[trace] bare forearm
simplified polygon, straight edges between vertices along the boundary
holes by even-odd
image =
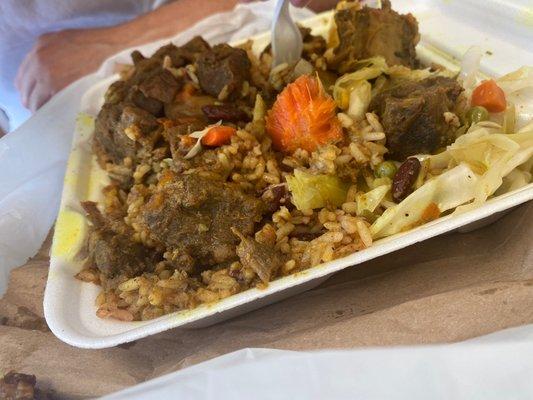
[[[135,46],[163,38],[171,36],[190,27],[202,19],[212,14],[220,12],[228,11],[234,8],[238,1],[234,0],[215,1],[211,0],[178,0],[174,2],[159,8],[134,20],[115,27],[114,29],[118,37],[122,39],[125,47]]]

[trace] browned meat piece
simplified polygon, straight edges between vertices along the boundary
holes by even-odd
[[[192,255],[198,267],[207,267],[222,263],[236,258],[235,248],[237,241],[231,231],[232,226],[247,235],[251,235],[254,230],[254,223],[260,221],[263,208],[262,202],[254,197],[244,194],[238,186],[217,181],[212,181],[197,175],[178,175],[173,182],[163,186],[152,196],[141,212],[141,222],[151,238],[174,253],[180,253]]]
[[[0,381],[0,398],[8,400],[32,400],[36,398],[35,387],[36,383],[36,379],[35,375],[22,374],[11,371],[6,374]]]
[[[132,88],[132,90],[130,90],[129,97],[133,103],[133,104],[142,109],[157,117],[163,116],[163,109],[164,105],[161,101],[154,98],[149,97],[145,96],[141,90]]]
[[[200,36],[196,36],[184,45],[179,47],[179,54],[185,59],[187,63],[191,63],[196,62],[201,55],[211,50],[211,46]]]
[[[112,214],[102,214],[97,207],[96,203],[91,201],[85,201],[80,203],[93,227],[110,231],[119,234],[132,235],[133,233],[130,227],[123,221],[124,214],[120,211],[115,211],[114,215]],[[110,190],[111,185],[103,190]]]
[[[116,164],[121,164],[125,157],[130,157],[134,159],[136,154],[136,142],[126,134],[126,128],[134,129],[131,133],[140,137],[147,137],[156,130],[159,126],[155,117],[148,112],[140,108],[132,106],[124,106],[120,104],[104,104],[96,119],[94,141],[95,151],[99,156],[101,163],[111,161]]]
[[[327,45],[326,41],[322,36],[318,35],[313,35],[310,28],[300,26],[299,28],[302,35],[304,46],[302,54],[302,58],[307,60],[311,60],[311,56],[317,54],[321,55],[327,50]]]
[[[36,387],[37,381],[35,375],[13,372],[15,371],[9,371],[4,377],[0,379],[0,399],[7,400],[51,400],[57,398],[57,397],[53,391],[45,391]]]
[[[132,232],[127,232],[125,228],[118,227],[118,223],[108,221],[98,210],[95,203],[91,202],[83,202],[82,205],[86,212],[89,219],[93,224],[90,230],[87,240],[87,250],[89,257],[89,262],[108,277],[112,277],[120,274],[129,277],[137,276],[143,272],[151,270],[158,260],[158,256],[156,252],[143,246],[142,244],[131,241]]]
[[[353,67],[354,61],[375,56],[383,56],[389,66],[394,65],[403,65],[414,69],[417,65],[415,46],[419,42],[418,25],[416,20],[411,14],[401,15],[391,9],[390,1],[383,1],[383,9],[364,7],[360,10],[353,8],[339,11],[334,15],[339,39],[339,44],[334,53],[335,56],[331,66],[341,73],[349,72]]]
[[[116,234],[100,229],[91,229],[88,237],[87,246],[91,264],[108,277],[113,277],[120,274],[124,276],[131,277],[137,276],[146,271],[150,271],[158,260],[154,257],[154,253],[149,252],[143,245],[132,241],[128,236]]]
[[[201,89],[206,93],[216,97],[221,93],[223,89],[227,92],[227,99],[236,99],[242,88],[243,82],[250,80],[250,71],[251,63],[247,55],[245,50],[232,47],[226,44],[220,44],[215,46],[208,52],[202,54],[199,58],[197,64],[198,69],[197,73]]]
[[[119,124],[119,129],[124,130],[130,127],[135,126],[138,130],[142,136],[146,136],[154,130],[158,128],[158,124],[156,119],[153,115],[146,111],[140,108],[132,106],[125,106],[122,111]]]
[[[162,60],[154,57],[148,58],[138,58],[134,65],[135,67],[131,73],[131,75],[127,78],[126,82],[131,89],[137,86],[143,82],[148,78],[164,70],[162,64]]]
[[[463,89],[454,79],[442,77],[431,77],[418,82],[414,81],[408,81],[400,84],[375,96],[368,109],[374,111],[379,115],[387,137],[387,146],[393,159],[402,160],[409,156],[422,153],[432,153],[440,147],[446,145],[451,138],[450,126],[445,122],[444,113],[454,110],[456,101]]]
[[[171,43],[160,48],[152,56],[161,60],[168,55],[170,58],[174,67],[180,67],[195,62],[201,54],[211,50],[209,45],[201,36],[196,36],[184,45],[178,47]]]
[[[138,52],[134,52],[132,55],[135,67],[130,77],[125,82],[130,92],[135,92],[140,91],[146,97],[162,103],[168,103],[173,100],[176,94],[183,84],[183,79],[178,79],[168,70],[163,67],[163,63],[161,59],[157,57],[145,58]]]
[[[146,59],[142,53],[138,50],[134,50],[130,55],[134,65],[135,65],[142,61]]]
[[[212,121],[218,121],[220,120],[232,122],[237,122],[241,121],[245,122],[249,121],[250,118],[247,113],[243,110],[233,105],[229,104],[223,104],[217,105],[211,104],[213,105],[206,105],[202,107],[202,111],[207,118]]]
[[[93,225],[96,228],[102,228],[110,226],[108,219],[104,217],[104,215],[99,211],[95,202],[89,201],[85,201],[80,203],[85,212],[88,219]]]
[[[166,116],[177,122],[185,116],[207,121],[200,107],[212,103],[216,100],[209,96],[192,96],[185,101],[178,101],[181,88],[184,82],[184,78],[177,78],[168,70],[163,67],[163,58],[168,55],[176,67],[195,62],[201,54],[210,51],[210,46],[199,36],[180,47],[170,44],[159,49],[154,56],[147,58],[137,51],[132,52],[132,57],[135,67],[127,77],[112,84],[106,93],[105,102],[96,119],[93,147],[101,165],[108,163],[120,165],[126,157],[130,157],[134,163],[138,163],[137,154],[139,149],[145,148],[150,152],[160,137],[160,125],[156,119]]]
[[[112,162],[118,164],[122,163],[124,157],[134,157],[135,153],[135,142],[128,138],[123,131],[119,131],[118,125],[123,108],[121,104],[115,104],[110,103],[104,104],[97,117],[95,122],[94,145],[94,150],[98,157],[101,164],[108,162]]]
[[[292,206],[290,199],[290,194],[287,187],[287,183],[282,183],[280,184],[274,184],[267,187],[263,192],[261,197],[264,202],[267,206],[267,211],[271,214],[278,210],[281,205],[287,205]]]
[[[165,105],[165,114],[169,119],[174,120],[178,120],[183,117],[187,117],[204,118],[204,114],[202,110],[202,107],[213,104],[215,100],[212,96],[198,95],[192,95],[185,100],[187,101],[178,101],[171,103]]]
[[[180,53],[179,47],[171,43],[161,47],[154,53],[153,57],[158,59],[162,61],[166,56],[170,57],[173,67],[178,68],[186,65],[187,61]],[[133,53],[132,56],[133,59]]]
[[[127,97],[129,89],[129,85],[123,80],[119,80],[112,83],[107,90],[105,94],[105,104],[114,104],[118,103],[122,101]]]
[[[142,82],[139,86],[140,91],[147,97],[158,100],[163,103],[170,103],[174,98],[176,94],[184,82],[176,80],[172,74],[167,70],[162,70],[152,75]]]
[[[275,275],[279,269],[285,263],[285,258],[283,254],[270,245],[258,242],[251,238],[245,236],[236,229],[232,229],[233,233],[238,236],[241,241],[236,250],[242,265],[251,269],[256,272],[259,277],[264,283],[268,283]]]

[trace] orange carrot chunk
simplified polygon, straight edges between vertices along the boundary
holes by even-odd
[[[506,108],[506,100],[504,91],[498,86],[494,80],[484,80],[480,85],[476,87],[472,93],[471,104],[474,106],[482,106],[486,108],[489,112],[503,112]]]
[[[312,152],[318,147],[327,143],[340,140],[343,135],[342,127],[336,115],[336,104],[332,97],[325,92],[318,78],[304,75],[285,87],[283,91],[279,94],[272,108],[267,114],[266,123],[266,130],[272,140],[274,149],[287,153],[292,153],[299,148]]]
[[[236,129],[232,127],[220,125],[221,126],[214,126],[205,134],[201,140],[202,144],[208,146],[221,146],[229,143],[232,136],[236,133]]]

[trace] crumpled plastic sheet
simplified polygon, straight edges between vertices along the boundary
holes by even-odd
[[[59,205],[63,178],[75,125],[75,118],[80,109],[80,103],[83,95],[88,88],[103,79],[112,75],[115,63],[131,63],[129,55],[132,49],[127,49],[105,61],[97,72],[85,77],[70,85],[55,96],[18,129],[0,139],[0,295],[5,291],[9,272],[13,268],[22,264],[38,250],[54,222]],[[233,11],[214,15],[205,19],[189,29],[173,37],[138,47],[145,55],[149,55],[162,45],[172,40],[175,44],[182,44],[197,35],[201,35],[211,43],[227,42],[245,38],[268,30],[273,12],[274,1],[238,5]],[[293,16],[297,19],[303,19],[314,15],[310,10],[292,8]]]
[[[59,206],[63,177],[81,94],[97,81],[95,76],[90,76],[74,83],[56,96],[18,129],[0,139],[0,295],[5,291],[9,272],[13,268],[23,263],[37,252],[53,224]]]
[[[167,398],[205,400],[236,399],[318,399],[399,399],[412,400],[443,399],[475,399],[492,400],[533,398],[533,381],[530,376],[533,369],[533,331],[530,326],[511,329],[460,343],[448,345],[309,352],[299,352],[265,349],[243,349],[152,380],[102,398],[106,400],[153,400]]]

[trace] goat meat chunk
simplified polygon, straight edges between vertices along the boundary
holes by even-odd
[[[254,223],[261,221],[264,206],[261,201],[252,196],[245,194],[237,185],[207,179],[196,174],[178,175],[173,181],[159,188],[151,197],[141,212],[141,223],[152,239],[167,249],[178,254],[189,254],[196,260],[196,264],[200,269],[236,259],[236,249],[237,241],[230,228],[235,228],[248,235],[254,234]]]
[[[352,8],[338,11],[335,15],[335,20],[340,44],[335,49],[332,67],[342,73],[348,72],[353,69],[354,63],[358,60],[378,56],[384,57],[388,65],[402,65],[412,68],[418,67],[415,47],[419,40],[418,25],[416,20],[411,14],[401,15],[391,9],[390,1],[383,1],[383,7],[379,9],[371,8],[366,6],[359,10]]]
[[[220,44],[215,46],[209,51],[202,54],[199,58],[197,64],[197,73],[201,89],[206,93],[218,98],[222,91],[226,91],[225,99],[233,99],[237,98],[241,91],[243,83],[250,79],[250,71],[251,63],[245,50],[232,47],[226,44]]]
[[[456,105],[456,101],[463,90],[456,80],[444,77],[432,77],[419,81],[408,81],[400,84],[375,96],[368,109],[377,113],[385,130],[388,149],[392,158],[400,161],[410,156],[423,153],[432,153],[439,148],[447,144],[452,138],[452,130],[445,120],[444,113],[453,111]]]
[[[284,255],[272,246],[267,244],[257,242],[250,237],[246,237],[236,229],[233,229],[233,233],[240,238],[240,243],[237,247],[237,254],[243,266],[252,269],[259,277],[263,283],[268,283],[276,275],[277,271],[281,268],[285,261]]]

